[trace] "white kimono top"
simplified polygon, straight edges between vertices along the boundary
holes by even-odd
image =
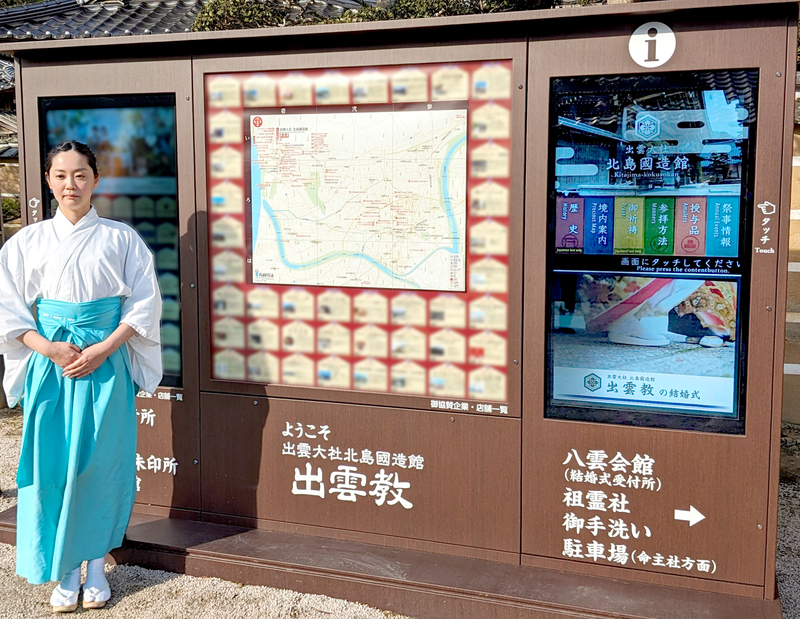
[[[124,223],[99,217],[94,207],[74,226],[59,210],[52,219],[26,226],[8,240],[0,251],[0,353],[5,355],[4,389],[12,407],[21,399],[28,361],[33,351],[15,338],[29,330],[38,330],[31,310],[35,301],[41,298],[77,303],[109,297],[123,297],[120,322],[130,325],[136,332],[127,342],[134,382],[142,389],[153,393],[162,378],[160,338],[161,298],[155,271],[153,255],[136,231]]]

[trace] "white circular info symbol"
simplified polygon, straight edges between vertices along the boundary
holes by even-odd
[[[666,25],[660,22],[648,22],[637,28],[633,33],[629,42],[629,52],[631,57],[638,65],[648,68],[658,67],[666,63],[674,54],[676,47],[676,38],[674,32]]]

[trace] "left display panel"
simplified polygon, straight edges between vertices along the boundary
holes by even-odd
[[[175,129],[175,96],[166,94],[105,97],[64,97],[39,99],[42,159],[51,148],[66,140],[75,140],[86,143],[96,154],[101,179],[93,197],[93,204],[99,215],[128,223],[136,229],[154,253],[163,300],[161,332],[164,376],[161,385],[165,387],[182,387],[181,331],[178,233],[176,134]],[[44,203],[42,216],[46,218],[54,214],[57,204],[45,182],[42,188]]]

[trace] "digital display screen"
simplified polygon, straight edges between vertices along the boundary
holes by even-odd
[[[161,333],[162,344],[163,386],[181,386],[181,342],[178,222],[177,197],[175,116],[174,95],[146,95],[140,96],[56,98],[40,100],[42,147],[43,158],[51,148],[64,141],[76,140],[87,144],[96,155],[100,179],[92,201],[99,215],[128,223],[135,228],[154,253],[163,302]],[[58,206],[45,183],[42,194],[50,197],[50,216]]]
[[[730,432],[743,432],[743,299],[747,299],[749,264],[748,230],[752,227],[751,187],[758,76],[757,71],[719,71],[630,76],[601,76],[553,79],[551,95],[551,180],[549,276],[549,417]]]

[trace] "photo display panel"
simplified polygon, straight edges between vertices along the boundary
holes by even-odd
[[[279,71],[206,75],[207,162],[213,379],[430,396],[461,410],[498,411],[507,403],[509,276],[509,189],[511,138],[511,60],[309,71]],[[478,407],[461,399],[486,401]]]
[[[67,140],[76,140],[87,144],[95,154],[100,176],[92,201],[98,215],[127,223],[136,229],[155,256],[157,274],[163,300],[161,330],[163,376],[161,386],[182,387],[179,246],[179,229],[177,199],[175,105],[174,95],[126,95],[106,97],[77,97],[40,99],[43,145],[42,156],[58,144]],[[42,195],[50,197],[50,217],[56,212],[57,204],[45,182]]]
[[[769,231],[771,213],[751,215],[758,73],[755,69],[732,71],[667,73],[654,75],[561,78],[551,80],[551,190],[548,261],[550,318],[547,357],[549,382],[548,417],[732,433],[744,432],[743,385],[751,226]]]

